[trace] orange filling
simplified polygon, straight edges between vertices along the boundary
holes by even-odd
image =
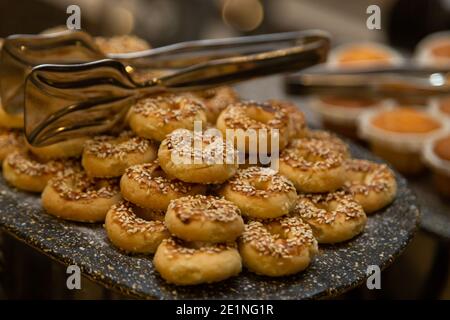
[[[450,42],[446,42],[439,45],[438,45],[431,49],[432,55],[437,57],[446,58],[450,58]]]
[[[380,101],[376,99],[366,98],[359,98],[361,97],[355,98],[350,97],[334,96],[324,96],[319,98],[321,99],[320,100],[325,103],[331,105],[342,107],[357,108],[362,108],[371,106],[379,102]]]
[[[439,106],[440,111],[449,115],[450,115],[450,96],[449,98],[445,98],[441,100],[440,99]]]
[[[441,127],[440,123],[425,113],[411,108],[404,107],[389,111],[385,111],[379,114],[372,119],[372,124],[375,126],[385,130],[400,133],[426,133],[437,129]]]
[[[378,64],[380,63],[384,63],[388,64],[392,58],[392,55],[384,50],[374,47],[356,46],[352,47],[347,51],[342,52],[338,58],[339,62],[343,65],[348,65],[356,62],[357,63],[366,62],[369,64],[374,63]]]
[[[450,161],[450,136],[448,136],[446,137],[441,139],[436,142],[434,147],[434,151],[436,155],[442,159]]]

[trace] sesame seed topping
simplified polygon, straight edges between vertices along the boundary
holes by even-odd
[[[234,129],[271,129],[282,129],[286,127],[288,123],[288,114],[280,108],[274,108],[271,104],[252,101],[242,101],[237,103],[229,105],[224,111],[224,121],[227,128]],[[270,116],[268,121],[261,121],[251,115],[254,114]]]
[[[134,136],[131,131],[125,131],[117,137],[111,136],[99,136],[87,141],[83,151],[98,158],[103,159],[111,157],[123,160],[130,153],[138,153],[142,154],[148,151],[148,150],[154,146],[150,140]]]
[[[286,178],[277,173],[276,171],[270,168],[258,167],[254,166],[246,169],[240,169],[228,182],[232,190],[238,192],[242,193],[248,196],[254,196],[266,198],[275,193],[284,193],[295,192],[295,186]]]
[[[354,195],[358,194],[367,195],[372,191],[378,193],[384,192],[390,189],[390,188],[395,181],[395,176],[386,164],[378,164],[370,161],[359,159],[350,159],[345,162],[345,170],[350,175],[350,179],[345,182],[344,188]]]
[[[61,198],[68,200],[85,200],[101,198],[110,198],[117,195],[120,191],[117,179],[109,179],[89,178],[86,173],[80,170],[66,170],[66,171],[58,173],[49,183]]]
[[[255,220],[249,221],[242,236],[243,243],[249,244],[256,250],[263,255],[285,258],[289,258],[298,254],[301,248],[313,244],[315,240],[310,226],[302,221],[299,217],[289,216],[280,218],[272,219],[261,221]]]
[[[345,220],[355,219],[365,215],[363,209],[350,194],[340,191],[322,194],[307,194],[299,196],[296,203],[292,214],[297,215],[306,220],[313,220],[321,224],[333,224],[339,216],[344,217]]]
[[[333,143],[329,141],[310,138],[301,138],[292,140],[288,147],[283,150],[280,156],[280,161],[283,163],[300,170],[326,170],[338,167],[342,165],[345,157],[343,153],[333,147]]]
[[[24,142],[22,133],[18,130],[0,129],[0,148],[4,148],[12,146],[16,147],[18,146],[22,146]]]
[[[131,109],[131,113],[139,114],[145,117],[149,117],[156,118],[161,127],[170,122],[184,120],[190,117],[194,117],[205,109],[204,105],[198,100],[189,98],[189,97],[181,95],[171,95],[169,96],[162,96],[145,98],[138,101]]]
[[[193,196],[188,196],[179,198],[171,201],[167,210],[173,210],[178,218],[184,223],[187,223],[194,218],[198,218],[211,221],[228,222],[236,220],[240,215],[240,210],[236,205],[226,199],[212,196],[197,195]]]
[[[200,252],[200,253],[215,254],[220,253],[224,251],[232,249],[236,249],[236,243],[217,243],[195,242],[187,242],[177,238],[173,237],[162,241],[167,246],[170,251],[169,258],[177,254],[188,255],[193,255]]]
[[[16,151],[8,155],[5,160],[11,168],[12,168],[17,172],[30,176],[36,177],[45,175],[50,174],[55,174],[67,168],[74,166],[75,162],[71,160],[51,160],[46,162],[42,162],[35,158],[32,154],[23,152]]]
[[[218,164],[232,164],[237,162],[238,157],[238,153],[232,144],[221,137],[221,136],[204,132],[195,132],[185,129],[177,129],[168,135],[162,143],[164,145],[172,152],[176,152],[177,157],[187,163]]]
[[[129,202],[125,201],[120,202],[120,203],[113,205],[111,209],[114,213],[113,220],[117,223],[130,234],[143,233],[149,233],[162,232],[166,230],[162,217],[164,216],[164,212],[157,212],[161,217],[161,219],[150,220],[146,220],[141,218],[135,213],[133,205]]]
[[[146,189],[150,192],[155,189],[160,193],[166,194],[170,191],[182,194],[188,194],[192,189],[193,184],[186,183],[181,181],[177,179],[169,179],[160,168],[158,160],[153,161],[155,162],[136,165],[127,168],[125,173],[128,178],[137,182],[141,187]]]

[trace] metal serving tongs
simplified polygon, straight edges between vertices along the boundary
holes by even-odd
[[[400,99],[409,103],[422,104],[427,101],[430,97],[435,96],[450,95],[450,67],[444,68],[432,68],[416,66],[416,65],[404,64],[400,66],[386,67],[382,68],[330,69],[323,65],[312,67],[290,75],[286,76],[285,81],[287,91],[291,94],[306,95],[318,94],[337,95],[356,97],[391,98]]]
[[[35,66],[43,64],[64,64],[83,63],[108,58],[120,61],[127,66],[127,70],[184,68],[190,65],[208,60],[277,49],[288,44],[293,45],[315,41],[324,41],[329,35],[319,30],[303,31],[245,37],[184,42],[154,49],[131,53],[121,54],[105,54],[100,50],[95,41],[88,33],[81,31],[65,31],[51,34],[29,35],[13,35],[6,38],[3,45],[0,60],[0,90],[3,106],[6,111],[12,113],[22,112],[24,103],[24,84],[27,76]]]
[[[215,86],[249,79],[255,77],[302,69],[324,61],[330,44],[328,34],[320,31],[309,31],[262,36],[258,38],[261,45],[249,50],[245,40],[237,38],[231,41],[233,56],[201,62],[174,72],[165,76],[154,78],[144,83],[138,83],[133,80],[125,64],[116,60],[108,59],[81,64],[67,65],[41,65],[34,68],[25,81],[25,133],[28,140],[33,146],[42,146],[54,143],[65,139],[100,133],[115,127],[123,118],[132,102],[142,96],[160,93],[204,89]],[[227,40],[200,41],[209,51],[219,55],[228,49]],[[202,45],[198,45],[195,50],[187,50],[188,53],[201,52]],[[218,44],[218,50],[212,50]],[[243,53],[239,50],[242,46]]]

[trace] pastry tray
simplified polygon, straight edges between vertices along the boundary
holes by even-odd
[[[320,298],[336,296],[363,283],[367,277],[366,273],[369,265],[376,265],[383,269],[391,264],[410,242],[416,230],[419,220],[419,211],[416,197],[407,184],[406,179],[397,174],[398,192],[396,199],[390,206],[379,212],[370,216],[364,233],[352,240],[338,245],[320,246],[320,252],[311,265],[305,272],[288,277],[272,278],[256,275],[244,270],[239,276],[214,284],[184,287],[179,287],[166,283],[153,268],[151,256],[136,255],[132,256],[122,253],[111,245],[101,224],[85,224],[62,221],[45,213],[41,207],[39,195],[22,192],[10,187],[0,177],[0,226],[15,237],[54,259],[66,265],[77,264],[88,278],[105,286],[135,297],[154,299],[301,299]],[[366,150],[354,144],[350,144],[352,154],[356,157],[379,161]]]

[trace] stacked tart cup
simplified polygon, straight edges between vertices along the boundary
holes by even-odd
[[[72,139],[38,149],[21,142],[23,121],[19,119],[1,121],[10,116],[0,113],[0,125],[4,125],[5,136],[0,136],[0,153],[3,158],[3,176],[8,183],[20,190],[41,193],[43,207],[47,213],[61,219],[87,223],[104,223],[109,243],[125,254],[153,255],[153,265],[165,281],[178,285],[192,285],[221,281],[239,274],[244,267],[251,272],[270,277],[286,276],[302,272],[313,262],[321,246],[349,241],[363,232],[369,215],[376,213],[394,200],[397,190],[395,175],[387,165],[351,158],[347,145],[336,136],[325,131],[315,131],[307,128],[304,115],[297,106],[287,101],[270,100],[263,102],[241,100],[231,87],[221,87],[204,91],[145,97],[131,106],[121,129],[100,136]],[[111,52],[146,49],[141,40],[128,38],[98,39],[99,46]],[[16,123],[19,129],[5,128]]]
[[[355,95],[323,95],[310,97],[309,102],[310,107],[319,114],[324,127],[328,129],[351,138],[358,138],[357,131],[357,120],[361,113],[367,110],[372,110],[391,105],[394,103],[388,99],[363,97]],[[386,46],[377,43],[369,42],[356,42],[342,45],[337,47],[331,51],[327,64],[327,68],[341,70],[354,70],[378,67],[398,65],[402,64],[404,60],[400,54],[394,50]]]

